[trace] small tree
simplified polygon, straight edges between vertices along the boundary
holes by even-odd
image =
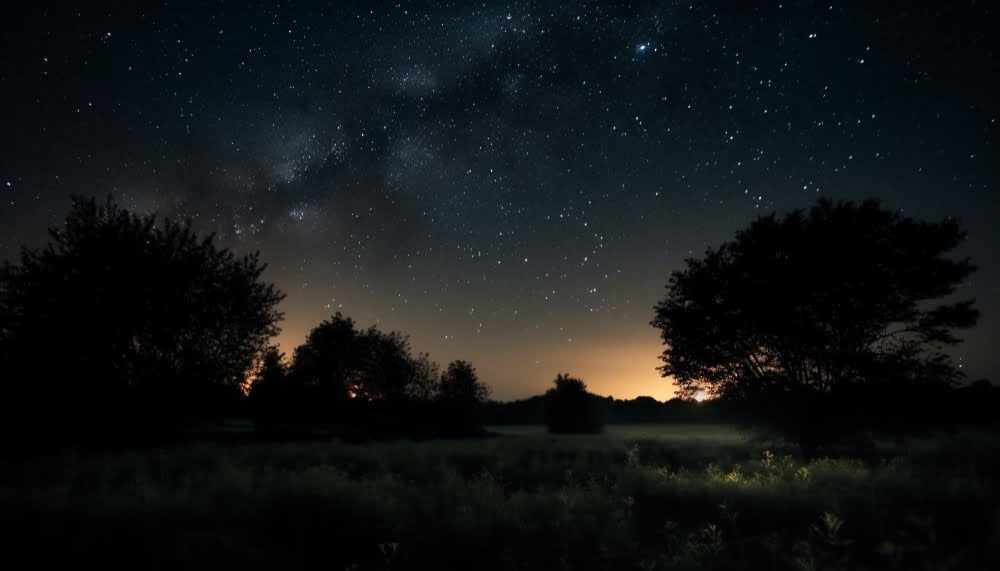
[[[547,425],[550,432],[555,433],[598,433],[603,431],[603,421],[601,417],[598,397],[587,392],[585,383],[579,379],[571,377],[567,374],[558,374],[554,382],[555,387],[548,390],[545,394],[545,412]]]
[[[406,397],[411,400],[429,402],[433,401],[438,395],[440,375],[437,363],[432,360],[428,353],[420,353],[411,361],[411,379],[406,390]]]
[[[461,360],[451,361],[441,377],[438,393],[438,399],[442,402],[467,403],[481,403],[486,401],[490,393],[489,387],[479,381],[475,368],[469,362]]]
[[[962,376],[942,348],[959,342],[952,330],[974,326],[978,315],[971,300],[943,302],[975,269],[968,259],[953,260],[944,256],[963,240],[965,234],[953,218],[936,223],[917,221],[881,208],[877,202],[851,203],[822,200],[808,212],[795,211],[781,218],[771,215],[758,219],[732,241],[707,251],[703,259],[686,259],[686,269],[672,273],[666,298],[657,305],[652,325],[660,330],[664,344],[662,375],[671,377],[685,396],[704,389],[716,397],[764,404],[810,454],[818,444],[873,425],[879,414],[862,414],[865,406],[882,409],[893,396],[948,386]]]
[[[50,229],[51,242],[41,250],[22,249],[19,264],[5,263],[0,271],[0,360],[8,374],[3,376],[6,410],[3,417],[21,437],[50,439],[139,437],[151,430],[166,430],[182,418],[217,414],[222,403],[239,396],[248,371],[278,330],[280,291],[259,279],[265,268],[256,254],[238,256],[215,245],[212,236],[199,239],[189,224],[132,214],[108,199],[104,204],[76,196],[63,226]]]
[[[450,363],[442,375],[437,396],[437,401],[442,407],[447,431],[451,433],[470,434],[482,431],[481,408],[490,394],[489,387],[480,382],[473,366],[467,361],[457,360]]]

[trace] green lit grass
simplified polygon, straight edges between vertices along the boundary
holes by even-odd
[[[1000,527],[996,436],[973,433],[884,445],[864,461],[847,457],[802,462],[791,455],[794,448],[752,439],[733,427],[714,425],[610,425],[604,435],[552,436],[537,427],[493,428],[504,435],[482,440],[401,441],[353,445],[336,442],[222,446],[205,444],[169,450],[97,454],[66,452],[5,465],[0,481],[0,544],[11,559],[28,556],[38,568],[83,561],[168,569],[217,567],[253,569],[316,567],[339,569],[865,569],[970,569],[995,567]]]

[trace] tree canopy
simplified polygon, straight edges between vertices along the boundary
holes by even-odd
[[[479,381],[477,373],[471,363],[461,360],[451,361],[442,376],[437,395],[438,400],[442,402],[461,404],[478,403],[485,402],[490,393],[489,387]]]
[[[123,417],[159,422],[167,418],[199,414],[218,405],[218,395],[238,394],[253,363],[261,357],[282,316],[275,307],[284,296],[274,286],[260,280],[264,268],[256,253],[242,256],[215,245],[213,236],[199,238],[188,223],[131,213],[109,199],[102,204],[91,198],[74,197],[71,209],[62,226],[49,229],[50,243],[40,250],[22,249],[19,263],[6,262],[0,270],[0,358],[5,369],[4,384],[15,423],[38,425],[32,430],[85,433],[100,423],[108,430],[120,431]]]
[[[413,398],[429,398],[435,389],[437,369],[425,354],[412,356],[408,336],[396,331],[382,332],[373,326],[365,330],[359,330],[352,319],[338,312],[314,328],[307,337],[306,342],[295,350],[291,370],[292,377],[305,386],[321,389],[333,400],[357,399],[363,401],[405,400]]]
[[[445,433],[463,435],[482,432],[482,408],[490,393],[489,387],[480,381],[474,367],[467,361],[457,360],[451,362],[441,376],[435,398],[441,414],[439,421]]]
[[[869,200],[860,204],[822,200],[807,212],[798,210],[780,218],[773,214],[760,218],[727,243],[706,252],[704,259],[686,259],[686,269],[672,273],[666,298],[657,305],[652,325],[660,330],[664,344],[662,375],[671,377],[687,395],[703,388],[715,396],[739,398],[803,388],[826,393],[843,386],[881,382],[951,383],[961,376],[943,349],[959,341],[952,331],[973,326],[979,315],[971,300],[947,300],[975,269],[968,259],[954,260],[944,256],[960,244],[965,235],[954,218],[935,223],[912,220]]]

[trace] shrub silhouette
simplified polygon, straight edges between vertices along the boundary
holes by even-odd
[[[437,401],[441,409],[444,432],[451,434],[473,434],[482,432],[481,408],[490,394],[489,387],[480,382],[473,366],[467,361],[457,360],[450,363],[442,375],[437,395]]]
[[[263,353],[281,315],[275,308],[284,295],[259,279],[265,267],[254,253],[240,257],[214,244],[212,235],[200,240],[189,224],[132,214],[109,199],[101,205],[91,198],[76,197],[62,227],[50,228],[51,243],[39,250],[22,249],[19,263],[6,262],[0,271],[0,354],[3,371],[5,436],[25,444],[73,440],[94,442],[151,437],[153,433],[168,434],[184,420],[216,415],[240,396],[248,369]]]
[[[571,377],[567,374],[558,374],[554,382],[555,387],[548,390],[545,394],[545,414],[548,430],[553,433],[599,433],[603,431],[603,419],[601,418],[599,398],[587,392],[585,383],[579,379]]]

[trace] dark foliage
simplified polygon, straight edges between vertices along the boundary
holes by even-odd
[[[457,360],[450,363],[441,377],[436,399],[441,411],[444,431],[453,434],[474,434],[482,431],[481,407],[489,395],[489,387],[480,382],[473,366],[467,361]]]
[[[132,214],[108,199],[104,204],[76,196],[63,226],[50,229],[51,243],[39,250],[23,249],[18,263],[6,262],[0,271],[0,360],[2,364],[4,438],[24,444],[76,440],[91,442],[149,438],[153,432],[172,432],[181,420],[224,414],[240,401],[246,373],[262,354],[282,315],[275,308],[284,295],[259,279],[265,267],[255,254],[240,257],[215,245],[212,236],[199,239],[189,224]]]
[[[295,415],[301,414],[307,405],[307,394],[289,378],[289,367],[285,360],[285,355],[275,346],[270,346],[265,352],[256,373],[252,378],[248,396],[251,407],[251,413],[264,432],[273,432],[277,426],[295,421]]]
[[[545,395],[545,411],[546,423],[550,432],[555,433],[598,433],[603,431],[603,421],[600,408],[600,397],[587,392],[585,383],[579,379],[571,377],[567,374],[558,374],[554,382],[555,387],[548,390]]]
[[[310,389],[314,398],[319,398],[326,404],[332,404],[346,400],[349,396],[349,387],[362,373],[362,354],[359,341],[359,333],[352,319],[339,313],[322,322],[309,333],[304,344],[295,349],[291,370],[291,375],[296,385]]]
[[[987,379],[978,379],[967,386],[957,389],[951,399],[950,414],[948,418],[951,422],[960,422],[983,426],[991,425],[995,428],[1000,425],[1000,387],[995,386]]]
[[[430,390],[425,376],[434,372],[427,364],[425,355],[415,358],[411,355],[408,336],[398,332],[381,332],[375,326],[363,331],[357,329],[353,320],[338,313],[312,330],[303,345],[296,349],[290,375],[303,386],[321,390],[327,401],[334,402],[352,399],[363,401],[406,400],[416,394],[423,396]]]
[[[665,402],[660,402],[648,396],[639,396],[632,400],[614,400],[610,398],[604,400],[602,404],[604,408],[603,415],[607,423],[652,423],[665,422],[670,423],[731,422],[732,418],[726,412],[720,402],[699,402],[689,399],[674,398]]]
[[[616,399],[609,397],[600,398],[594,395],[599,417],[607,424],[690,423],[729,423],[737,421],[739,412],[730,401],[713,400],[700,403],[690,399],[674,398],[666,402],[661,402],[647,396],[642,396],[629,400]],[[490,401],[483,406],[484,424],[491,425],[546,424],[546,405],[547,399],[545,395],[538,395],[530,398],[506,402]]]
[[[984,378],[965,386],[947,390],[909,391],[875,398],[858,396],[852,404],[872,416],[871,427],[905,425],[915,433],[921,432],[916,425],[926,428],[950,428],[962,426],[994,427],[998,421],[996,411],[1000,409],[1000,390]],[[741,423],[759,418],[760,410],[754,410],[752,403],[723,399],[717,399],[699,402],[690,399],[674,398],[665,403],[641,396],[631,400],[624,400],[608,397],[597,399],[601,416],[607,424],[676,424],[709,423],[722,424]],[[483,406],[484,425],[545,424],[546,396],[538,395],[530,398],[506,402],[490,401]],[[884,406],[885,399],[891,398],[901,401],[901,406]],[[779,408],[778,403],[793,405],[778,397],[768,408]],[[899,432],[883,428],[882,432]]]
[[[493,424],[545,424],[545,395],[537,395],[529,398],[505,402],[491,400],[484,405],[484,423],[488,425]]]
[[[456,435],[482,433],[479,411],[480,404],[488,393],[488,388],[479,382],[470,363],[456,360],[439,379],[438,368],[426,353],[412,355],[408,337],[398,332],[385,333],[374,327],[360,331],[352,319],[338,313],[311,330],[305,343],[296,349],[291,365],[286,368],[276,351],[266,356],[259,376],[249,394],[260,431],[289,438],[324,435],[353,438],[428,437],[443,434]]]
[[[772,215],[760,218],[730,242],[706,252],[704,259],[688,259],[686,269],[672,273],[666,298],[657,305],[652,325],[659,329],[664,343],[662,374],[671,377],[686,395],[705,388],[714,396],[760,404],[790,432],[802,437],[804,448],[868,428],[905,428],[903,413],[884,414],[890,406],[898,410],[910,396],[923,404],[962,377],[943,349],[959,341],[952,331],[973,326],[979,316],[971,300],[942,302],[976,269],[967,259],[955,261],[944,256],[964,239],[964,232],[953,218],[936,223],[917,221],[881,208],[877,202],[852,203],[821,200],[809,212],[795,211],[781,218]],[[908,410],[910,417],[923,412]]]

